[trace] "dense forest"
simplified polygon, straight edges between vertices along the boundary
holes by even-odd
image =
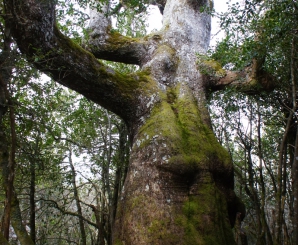
[[[0,215],[0,244],[42,245],[51,244],[106,245],[179,244],[298,245],[298,168],[297,87],[298,3],[291,0],[246,0],[230,5],[226,13],[215,13],[211,0],[160,0],[156,1],[60,0],[0,0],[0,7]],[[162,30],[146,34],[149,5],[156,5],[164,17]],[[218,16],[224,38],[213,46],[209,46],[211,16]]]

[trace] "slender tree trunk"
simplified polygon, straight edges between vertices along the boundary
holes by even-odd
[[[282,228],[282,221],[283,217],[282,208],[282,172],[283,160],[284,152],[281,153],[282,158],[279,159],[278,167],[277,180],[277,184],[276,203],[277,203],[276,208],[276,216],[277,214],[276,223],[276,231],[275,233],[276,237],[276,241],[275,245],[281,244]]]
[[[69,158],[69,163],[71,170],[72,178],[71,180],[73,188],[74,197],[77,209],[77,211],[79,215],[78,220],[79,218],[79,224],[81,236],[81,243],[79,244],[86,245],[87,245],[86,234],[84,223],[84,220],[80,217],[83,217],[83,215],[80,200],[77,186],[76,181],[76,173],[75,168],[72,161],[72,152],[73,151],[69,150],[69,155],[68,160]]]
[[[10,107],[9,115],[10,117],[11,139],[11,149],[8,153],[8,141],[4,132],[2,125],[0,125],[0,134],[1,138],[0,149],[0,165],[2,177],[3,186],[6,192],[5,208],[4,219],[2,226],[4,231],[4,237],[8,242],[9,238],[9,228],[11,223],[15,233],[16,234],[21,245],[34,245],[22,223],[21,211],[19,206],[19,202],[16,195],[13,184],[15,171],[15,160],[16,144],[15,121],[15,117],[13,108],[12,103],[9,97],[8,92],[6,87],[5,90],[5,97],[8,102],[8,106]]]
[[[250,191],[252,194],[252,199],[254,206],[254,207],[256,214],[256,224],[257,230],[256,228],[257,236],[257,240],[256,245],[264,245],[266,244],[265,240],[265,236],[262,223],[261,209],[261,205],[257,191],[255,188],[255,182],[253,179],[253,175],[254,177],[252,165],[253,164],[251,156],[251,148],[250,151],[248,153],[248,163],[249,183]]]
[[[36,163],[32,162],[30,164],[30,236],[34,244],[36,240],[36,236],[35,219],[35,198],[35,164]]]
[[[295,149],[293,165],[292,166],[292,181],[293,181],[292,185],[293,187],[294,207],[293,211],[294,211],[292,223],[293,225],[293,244],[297,244],[298,242],[298,127],[297,125],[296,134]]]
[[[22,217],[18,199],[14,191],[13,193],[12,199],[11,218],[11,223],[15,233],[17,235],[18,241],[19,241],[21,245],[34,245],[34,244],[27,232],[25,227],[22,222]]]
[[[294,202],[294,215],[292,223],[293,223],[293,244],[298,244],[298,126],[296,126],[296,131],[295,148],[294,157],[292,167],[292,183]],[[291,62],[291,71],[292,89],[293,105],[293,109],[296,113],[297,107],[297,103],[296,98],[297,100],[296,92],[297,94],[296,85],[296,67],[295,67],[297,58],[295,58],[296,53],[295,50],[295,37],[293,37],[292,45]],[[296,122],[297,120],[297,114],[296,116]]]
[[[106,155],[107,155],[106,164],[104,164],[104,166],[103,170],[105,178],[104,177],[105,189],[107,193],[109,203],[111,202],[112,198],[112,194],[110,182],[110,169],[112,154],[112,129],[111,118],[110,113],[106,110],[105,112],[107,117],[108,123],[108,125],[106,133],[106,150],[107,148]]]
[[[34,147],[34,152],[32,152],[33,155],[31,156],[30,161],[30,190],[29,194],[30,204],[30,218],[29,222],[30,230],[30,237],[34,244],[36,241],[36,222],[35,224],[36,216],[36,206],[35,201],[36,183],[36,162],[35,157],[38,153],[39,143],[40,136],[40,132],[38,132],[38,137],[37,135]]]
[[[7,87],[11,78],[12,67],[11,66],[13,63],[12,51],[10,46],[12,42],[10,34],[10,29],[7,24],[5,24],[4,39],[2,50],[0,57],[0,67],[1,71],[0,78],[0,121],[1,125],[0,126],[3,133],[3,152],[4,156],[1,163],[2,165],[3,186],[5,190],[6,199],[5,200],[5,209],[1,228],[3,232],[4,237],[8,242],[9,238],[10,219],[11,207],[11,200],[13,184],[14,174],[14,148],[15,142],[14,135],[14,114],[10,97]],[[8,140],[5,135],[4,130],[2,126],[2,121],[5,114],[10,107],[9,115],[11,128],[11,140],[12,142],[10,156],[7,161],[6,155],[8,150],[6,143],[8,146]]]
[[[100,187],[95,184],[96,183],[91,182],[97,192],[96,202],[96,206],[91,204],[88,206],[91,207],[92,211],[93,211],[96,222],[96,226],[98,230],[95,241],[95,245],[106,245],[105,241],[106,239],[108,245],[110,244],[110,238],[111,234],[108,234],[106,227],[107,225],[107,221],[105,217],[108,216],[107,209],[108,202],[107,201],[103,194],[100,190]]]
[[[104,221],[103,216],[104,215],[102,210],[99,209],[99,208],[101,204],[100,204],[97,199],[97,207],[93,206],[93,209],[92,207],[95,216],[96,222],[98,228],[98,232],[96,241],[96,245],[105,245],[105,237],[107,241],[107,243],[108,245],[112,244],[110,242],[110,234],[107,235],[105,231]]]
[[[286,146],[287,139],[291,124],[293,115],[293,111],[291,110],[287,119],[286,124],[285,131],[283,135],[283,137],[280,144],[279,155],[278,169],[277,176],[277,180],[276,205],[276,209],[275,213],[276,217],[276,228],[274,233],[275,237],[275,239],[274,244],[278,245],[281,243],[282,229],[283,219],[282,200],[283,182],[282,184],[283,179],[282,176],[284,162],[284,158]]]
[[[242,136],[242,132],[239,133],[241,140],[245,150],[245,159],[247,162],[248,185],[248,187],[246,191],[251,200],[253,204],[255,213],[256,231],[256,245],[265,245],[265,241],[264,232],[262,224],[261,207],[261,205],[259,197],[258,192],[255,186],[256,184],[256,178],[255,173],[253,169],[252,150],[253,141],[252,137],[253,131],[253,113],[254,115],[253,109],[251,103],[249,106],[250,113],[249,124],[249,136],[247,137],[246,135]]]
[[[0,167],[2,178],[2,185],[6,190],[6,180],[5,182],[6,176],[7,174],[5,173],[7,170],[6,166],[8,166],[9,156],[6,137],[4,130],[2,125],[0,125],[0,139],[1,137],[0,146]],[[1,223],[1,236],[3,236],[1,240],[2,240],[7,242],[9,238],[9,225],[7,225],[7,220],[6,223],[4,218],[7,216],[5,214],[2,218]],[[4,211],[6,211],[5,208]],[[7,230],[8,228],[8,232]]]
[[[18,238],[22,245],[33,245],[33,244],[23,226],[19,205],[13,185],[14,178],[15,160],[16,145],[15,122],[14,108],[7,87],[11,78],[12,69],[15,58],[12,53],[11,46],[12,41],[9,25],[5,22],[4,41],[4,46],[0,58],[0,131],[0,167],[2,178],[2,185],[6,195],[4,215],[1,226],[1,232],[4,232],[0,236],[1,244],[8,244],[10,223],[11,223]],[[11,138],[10,145],[3,126],[3,119],[8,109],[9,107],[9,115]],[[9,145],[10,147],[10,153],[9,150]]]
[[[106,162],[104,159],[103,166],[103,181],[105,186],[104,191],[107,195],[108,199],[108,203],[107,203],[109,211],[109,213],[112,213],[112,195],[111,187],[110,182],[110,170],[112,155],[112,129],[111,118],[110,114],[106,109],[105,113],[107,118],[108,124],[107,130],[105,136],[106,142],[105,140],[106,156]],[[112,244],[112,225],[111,216],[107,215],[106,216],[106,222],[108,237],[108,244]]]
[[[11,146],[9,158],[8,165],[6,169],[7,173],[5,181],[6,181],[6,198],[5,203],[4,224],[4,236],[8,241],[9,237],[10,218],[11,214],[12,203],[14,192],[13,187],[15,172],[15,163],[16,143],[15,122],[15,118],[13,106],[14,105],[10,104],[9,114],[10,118],[11,140]]]
[[[127,164],[127,157],[128,139],[127,130],[125,125],[123,121],[122,121],[118,128],[119,132],[119,145],[118,154],[117,167],[115,175],[114,188],[113,196],[111,206],[111,213],[110,211],[111,218],[110,218],[112,226],[114,226],[114,223],[116,215],[118,201],[120,192],[121,192],[121,188],[123,184],[125,177],[125,171]]]
[[[273,241],[270,229],[269,230],[268,222],[267,222],[265,209],[266,203],[266,191],[264,178],[263,173],[263,157],[262,150],[261,131],[261,115],[259,109],[259,104],[257,110],[258,120],[257,128],[258,146],[259,168],[261,196],[261,201],[260,205],[261,213],[261,217],[262,229],[264,233],[265,237],[265,244],[268,245],[273,245]]]

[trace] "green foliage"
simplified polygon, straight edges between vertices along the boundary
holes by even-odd
[[[15,61],[8,87],[14,106],[16,121],[17,145],[16,159],[15,190],[18,195],[22,212],[23,222],[29,224],[31,203],[28,197],[32,191],[32,178],[35,191],[36,216],[35,221],[38,244],[66,244],[66,241],[75,243],[81,239],[78,224],[77,210],[74,199],[73,177],[76,177],[78,194],[82,201],[84,218],[90,221],[91,225],[85,224],[88,229],[87,243],[91,245],[91,240],[96,240],[99,228],[96,223],[95,216],[101,217],[99,221],[103,226],[105,237],[108,241],[110,221],[107,217],[113,204],[113,193],[119,193],[115,186],[115,182],[119,180],[119,189],[122,187],[127,166],[129,152],[127,135],[124,124],[119,118],[103,109],[74,92],[60,86],[36,71],[18,52],[15,47],[14,54]],[[87,14],[81,9],[86,6],[87,1],[59,1],[57,7],[57,16],[58,24],[62,31],[75,40],[77,44],[81,44],[85,33]],[[128,73],[137,69],[133,66],[129,67],[119,64],[116,68],[123,73]],[[70,172],[69,161],[69,154],[71,150],[76,173]],[[8,136],[10,135],[9,117],[3,119],[3,125]],[[5,191],[1,185],[0,190],[0,198],[4,197]],[[0,36],[2,42],[3,36],[1,31]],[[17,238],[11,238],[13,242]]]
[[[232,90],[227,90],[221,93],[213,95],[213,121],[215,131],[221,143],[228,148],[233,160],[236,176],[236,187],[240,196],[245,202],[248,213],[242,227],[247,231],[249,243],[262,244],[282,244],[278,237],[284,236],[283,244],[290,243],[291,235],[284,231],[277,231],[271,228],[281,226],[282,221],[285,229],[292,230],[293,200],[291,177],[291,166],[293,162],[293,148],[297,127],[296,117],[289,118],[290,110],[297,110],[295,103],[297,80],[297,71],[296,67],[297,57],[292,53],[297,53],[297,40],[296,27],[298,23],[297,13],[297,5],[295,1],[282,0],[252,1],[231,5],[228,12],[220,15],[221,19],[221,27],[225,30],[226,38],[215,47],[214,51],[210,52],[210,56],[222,63],[225,68],[240,70],[251,65],[253,60],[257,62],[259,71],[266,71],[278,81],[278,86],[271,95],[246,96],[237,94]],[[281,141],[285,137],[285,145],[281,149]],[[290,127],[286,130],[286,123],[290,123]],[[270,212],[274,206],[276,212]],[[273,225],[272,219],[276,221]],[[278,222],[277,217],[281,217]]]
[[[57,2],[56,13],[57,23],[60,30],[66,35],[71,38],[79,44],[82,44],[82,41],[87,34],[86,28],[87,28],[86,24],[89,19],[88,13],[86,13],[86,9],[88,5],[88,1],[74,0],[70,0],[64,1],[60,0]]]
[[[247,212],[247,216],[244,221],[243,226],[248,236],[248,239],[253,243],[257,241],[259,234],[255,231],[263,228],[256,228],[258,220],[256,213],[259,212],[258,208],[263,208],[267,211],[276,206],[278,201],[276,197],[279,159],[279,150],[280,140],[283,136],[285,126],[284,109],[276,98],[281,94],[274,94],[266,97],[258,96],[249,96],[235,93],[233,90],[227,90],[222,92],[213,94],[211,104],[213,128],[220,142],[228,149],[233,161],[236,176],[236,189],[240,198],[245,202]],[[269,225],[275,214],[268,213],[264,221]],[[291,227],[287,210],[284,218],[288,221],[288,228]],[[288,162],[291,154],[289,146],[287,149]],[[284,184],[290,189],[291,185],[287,180]],[[290,167],[284,170],[287,174],[291,172]],[[252,196],[255,191],[257,200]],[[288,198],[287,202],[291,203]],[[289,166],[290,162],[286,164]]]
[[[132,37],[137,37],[145,35],[148,1],[136,1],[132,0],[120,1],[120,5],[115,1],[100,0],[100,1],[93,2],[77,0],[68,0],[66,1],[58,1],[56,9],[57,24],[60,30],[66,35],[71,38],[79,44],[83,44],[88,35],[87,24],[89,20],[89,13],[86,13],[86,8],[91,7],[96,8],[101,11],[103,4],[110,4],[110,9],[107,14],[117,18],[114,18],[115,22],[113,28],[122,34]]]
[[[42,81],[33,78],[26,83],[22,80],[15,80],[12,91],[16,91],[13,95],[17,105],[16,109],[18,144],[18,156],[16,160],[18,164],[18,169],[15,182],[17,194],[22,198],[21,206],[26,211],[29,205],[27,197],[30,190],[23,186],[30,186],[31,166],[35,169],[36,202],[39,207],[37,213],[38,217],[36,221],[37,231],[44,236],[39,238],[46,244],[51,240],[59,242],[58,237],[67,237],[69,233],[73,234],[71,239],[77,240],[81,233],[73,232],[76,228],[76,217],[72,216],[62,219],[65,211],[76,214],[76,209],[73,202],[74,196],[72,186],[72,179],[73,175],[70,171],[67,156],[72,149],[77,173],[80,197],[88,204],[93,204],[93,199],[102,195],[103,201],[97,204],[103,209],[108,209],[111,193],[107,193],[107,185],[112,188],[115,177],[115,172],[125,164],[118,158],[120,120],[116,117],[75,93],[57,85],[52,81]],[[84,209],[84,217],[95,223],[94,212],[90,212],[87,205]],[[90,226],[93,236],[97,235],[97,228]],[[104,175],[105,168],[111,173],[108,177]],[[23,211],[24,217],[30,215],[25,211]],[[60,227],[65,227],[61,233]]]
[[[264,59],[263,68],[276,76],[286,78],[289,73],[289,60],[292,42],[295,37],[295,27],[298,23],[296,6],[297,2],[289,0],[278,1],[274,0],[264,1],[252,0],[254,1],[247,1],[243,4],[236,3],[230,6],[227,13],[218,14],[221,20],[221,28],[226,32],[226,38],[217,44],[215,50],[212,54],[212,58],[218,61],[224,66],[237,70],[249,65],[253,58],[260,59]]]
[[[250,38],[245,38],[242,40],[237,40],[232,34],[226,36],[222,41],[217,44],[214,51],[210,52],[210,56],[216,61],[221,63],[226,68],[232,70],[240,70],[252,63],[252,60],[255,56],[254,48],[255,44]]]

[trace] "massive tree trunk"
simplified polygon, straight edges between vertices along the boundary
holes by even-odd
[[[233,168],[228,154],[217,141],[212,131],[205,96],[208,83],[197,68],[197,53],[204,54],[209,46],[211,19],[207,13],[201,11],[202,7],[211,7],[212,0],[167,0],[163,10],[164,18],[162,31],[140,39],[133,39],[114,32],[110,33],[110,23],[105,14],[94,11],[91,16],[90,37],[86,50],[73,43],[59,31],[55,23],[55,0],[5,0],[7,16],[6,20],[10,25],[15,39],[20,49],[35,66],[50,75],[58,82],[78,92],[122,117],[128,125],[132,146],[130,165],[118,207],[113,233],[113,244],[176,244],[235,244],[231,228],[234,223],[237,211],[244,215],[243,207],[233,192]],[[138,65],[142,68],[140,72],[127,75],[121,74],[105,66],[97,58]],[[163,8],[165,1],[155,1]]]

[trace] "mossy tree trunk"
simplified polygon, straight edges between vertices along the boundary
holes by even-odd
[[[235,244],[231,229],[237,212],[245,213],[233,190],[233,168],[228,154],[218,143],[212,131],[205,97],[208,83],[197,68],[197,53],[204,54],[209,46],[211,19],[207,13],[201,11],[202,7],[211,7],[212,1],[177,0],[157,1],[164,14],[163,27],[161,31],[140,39],[125,37],[117,33],[110,33],[110,23],[105,14],[92,10],[89,39],[86,50],[77,45],[59,31],[55,22],[55,0],[5,0],[7,20],[20,49],[37,68],[48,74],[58,82],[82,94],[88,98],[117,114],[124,119],[129,128],[132,145],[130,164],[125,183],[119,202],[114,227],[113,244],[189,244]],[[102,64],[98,59],[102,59],[139,65],[142,71],[124,76]]]

